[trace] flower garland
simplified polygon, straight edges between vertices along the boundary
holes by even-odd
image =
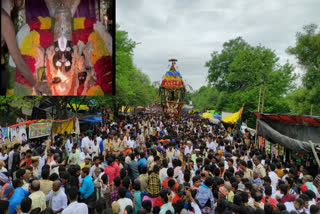
[[[85,23],[85,18],[83,17],[79,17],[81,18],[74,18],[74,24],[73,22],[74,26],[74,30],[84,29],[85,28],[84,21]]]
[[[51,28],[51,17],[43,17],[39,16],[38,18],[41,24],[40,27],[41,30],[46,30]]]
[[[108,56],[110,55],[108,50],[107,49],[104,41],[97,32],[92,32],[94,33],[91,33],[88,39],[88,41],[92,41],[93,43],[93,50],[90,57],[94,65],[98,60],[104,56]]]
[[[32,30],[27,37],[26,36],[22,43],[20,49],[22,55],[26,55],[31,56],[35,58],[37,57],[37,47],[39,46],[40,42],[40,34],[36,31]]]

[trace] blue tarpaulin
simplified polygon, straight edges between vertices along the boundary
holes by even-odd
[[[84,120],[81,121],[83,122],[90,123],[94,123],[101,122],[102,121],[101,117],[92,117],[88,118]]]
[[[222,116],[217,114],[213,114],[213,116],[216,120],[217,119],[221,120],[222,118]]]

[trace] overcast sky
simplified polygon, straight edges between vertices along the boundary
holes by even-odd
[[[286,48],[295,44],[295,33],[302,30],[303,26],[311,23],[320,24],[320,0],[116,0],[116,22],[120,25],[120,29],[128,32],[130,38],[139,43],[134,52],[134,62],[136,66],[149,76],[152,82],[161,80],[169,65],[168,59],[173,58],[178,59],[177,66],[184,80],[195,89],[207,84],[206,80],[208,69],[204,65],[210,58],[210,54],[214,51],[220,51],[224,42],[240,36],[251,45],[262,45],[272,49],[280,58],[280,62],[285,63],[287,59],[291,64],[296,64],[295,58],[285,53]],[[302,72],[297,66],[296,72]]]

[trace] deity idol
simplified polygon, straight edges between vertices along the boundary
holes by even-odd
[[[33,56],[35,59],[34,68],[34,75],[41,81],[46,81],[53,95],[102,95],[112,92],[112,83],[111,60],[112,48],[110,44],[111,38],[103,24],[92,19],[80,18],[73,18],[75,12],[81,0],[45,0],[46,5],[50,14],[50,18],[39,17],[40,23],[40,28],[34,24],[29,24],[30,32],[24,39],[22,36],[21,40],[25,39],[30,36],[31,32],[35,34],[34,38],[37,39],[37,31],[40,35],[40,44],[33,41],[29,46],[34,45],[36,52]],[[47,31],[53,30],[53,37],[51,42],[42,41],[51,36]]]

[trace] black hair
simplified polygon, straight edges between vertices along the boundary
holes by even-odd
[[[173,177],[174,173],[174,169],[173,168],[169,168],[168,167],[167,172],[168,177]]]
[[[88,167],[84,167],[83,169],[82,167],[82,172],[86,174],[87,176],[89,173],[89,168]]]
[[[197,181],[201,180],[201,177],[199,176],[194,176],[192,179],[193,184]]]
[[[108,182],[108,175],[107,174],[103,174],[101,177],[102,180],[104,184],[107,184]]]
[[[127,205],[125,208],[125,209],[127,212],[125,213],[129,214],[133,214],[133,207],[131,205]]]
[[[50,175],[50,179],[48,180],[54,181],[59,179],[59,175],[56,173],[54,173]]]
[[[248,193],[246,192],[241,192],[240,195],[242,199],[243,204],[244,203],[247,203],[248,201]]]
[[[175,186],[175,181],[172,179],[171,178],[168,182],[168,186],[170,189]]]
[[[281,212],[286,210],[286,206],[282,203],[278,203],[277,206],[277,207],[279,210]]]
[[[124,168],[123,167],[120,171],[120,178],[122,179],[126,177],[127,175],[127,170]]]
[[[204,184],[208,187],[212,186],[213,184],[213,178],[211,177],[207,177],[204,182]]]
[[[30,211],[31,207],[32,201],[29,197],[24,197],[26,198],[23,198],[20,204],[21,208],[21,211],[24,213],[28,213]]]
[[[320,212],[320,207],[319,207],[315,205],[311,205],[310,208],[310,214],[316,214]]]
[[[116,176],[113,181],[116,187],[119,187],[121,183],[121,178],[118,176]]]
[[[263,180],[266,182],[272,183],[271,182],[271,178],[269,176],[265,176],[264,178],[263,176]]]
[[[158,205],[157,205],[153,207],[152,212],[154,214],[159,214],[161,209],[162,208]]]
[[[121,186],[118,188],[118,192],[119,198],[124,198],[126,194],[127,190],[125,187]]]
[[[143,200],[142,202],[142,206],[147,212],[151,212],[152,206],[152,202],[149,200]]]
[[[284,194],[285,195],[286,195],[288,190],[287,185],[283,184],[280,184],[279,186],[280,192],[281,190]]]
[[[275,164],[271,163],[270,166],[271,171],[274,171],[276,168]]]
[[[166,168],[168,167],[168,163],[167,159],[163,159],[162,161],[162,165],[165,169]]]
[[[134,181],[134,182],[133,186],[134,190],[139,191],[141,187],[141,184],[139,180],[138,180]]]
[[[127,176],[122,180],[122,185],[128,189],[129,189],[130,183],[131,183],[131,179]]]
[[[159,171],[159,166],[158,165],[154,165],[153,170],[153,172],[158,173]]]
[[[78,193],[78,188],[76,187],[71,187],[68,192],[68,196],[71,201],[73,201],[77,199]]]
[[[14,179],[12,183],[15,190],[17,188],[23,186],[23,184],[21,180],[17,179],[15,179],[15,181]]]
[[[49,178],[50,170],[48,167],[50,166],[47,165],[45,165],[42,167],[41,176],[43,179],[48,179]]]
[[[160,196],[164,201],[166,204],[168,201],[168,193],[167,189],[162,189],[160,192]]]
[[[23,177],[26,171],[27,170],[22,169],[18,169],[20,170],[17,170],[16,174],[16,178],[19,179],[21,178],[19,177]]]
[[[265,188],[264,192],[265,190],[265,195],[270,196],[272,195],[272,187],[270,185],[267,185],[263,188]]]

